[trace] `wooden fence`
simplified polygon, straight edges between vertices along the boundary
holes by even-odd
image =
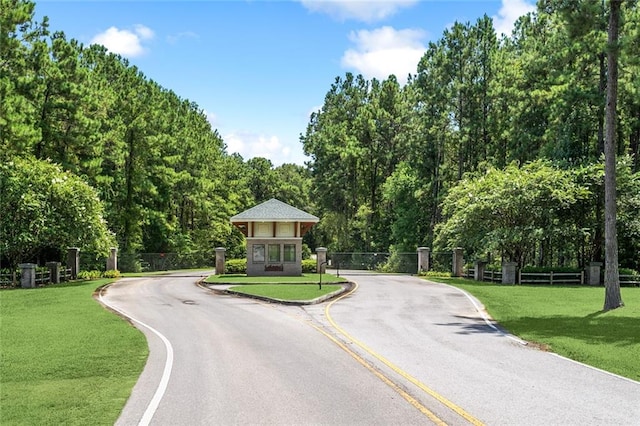
[[[578,272],[544,272],[546,273],[538,272],[524,272],[520,271],[518,275],[518,283],[523,284],[541,284],[545,285],[564,284],[584,285],[585,279],[585,275],[584,271]]]
[[[502,283],[502,276],[503,275],[501,271],[484,271],[483,276],[483,281],[494,282]]]
[[[519,271],[517,275],[519,284],[562,285],[585,285],[585,272],[528,272]],[[636,275],[620,275],[620,286],[631,286],[640,287],[640,276]],[[502,271],[486,271],[485,269],[482,281],[489,282],[493,282],[502,283]],[[464,271],[464,276],[470,279],[474,279],[474,268],[466,268]]]
[[[620,285],[623,286],[633,286],[640,287],[640,276],[634,275],[620,275]]]
[[[37,270],[35,274],[35,283],[37,286],[50,284],[52,283],[51,272],[50,270]],[[0,286],[8,287],[13,285],[13,277],[11,273],[2,273],[0,276]],[[68,268],[60,268],[60,282],[67,282],[71,280],[72,269]],[[18,269],[15,274],[15,283],[19,286],[21,279],[21,273]]]

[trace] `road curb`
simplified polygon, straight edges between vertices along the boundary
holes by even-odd
[[[355,285],[354,283],[349,281],[336,284],[341,285],[341,289],[335,291],[311,300],[285,300],[263,296],[247,294],[230,290],[227,285],[214,284],[206,283],[204,278],[198,282],[197,285],[220,295],[229,295],[259,300],[267,302],[293,306],[301,306],[319,304],[336,298],[352,290]],[[327,283],[333,285],[334,283]]]

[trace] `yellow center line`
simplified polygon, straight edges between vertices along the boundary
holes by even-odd
[[[330,324],[341,334],[346,338],[357,345],[369,354],[377,359],[395,372],[444,405],[462,417],[475,426],[484,426],[483,422],[470,414],[460,407],[447,399],[401,369],[382,356],[378,354],[363,343],[354,338],[341,328],[337,324],[330,315],[329,311],[333,304],[355,292],[358,287],[356,282],[354,288],[350,291],[330,302],[325,308],[325,315]]]
[[[375,369],[365,360],[342,343],[322,329],[309,321],[306,322],[325,336],[350,355],[357,361],[399,394],[406,400],[437,425],[442,426],[448,425],[432,412],[392,381],[380,372]]]

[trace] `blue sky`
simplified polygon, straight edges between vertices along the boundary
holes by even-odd
[[[276,166],[285,163],[303,164],[308,158],[304,156],[298,136],[306,131],[310,113],[322,106],[325,95],[336,78],[350,72],[381,80],[394,73],[401,82],[416,71],[417,64],[429,41],[436,41],[453,22],[474,22],[485,13],[493,19],[497,31],[509,33],[516,18],[534,8],[534,0],[396,0],[326,0],[270,1],[266,0],[190,1],[76,1],[36,0],[36,17],[49,16],[51,31],[64,31],[67,37],[76,39],[85,44],[98,43],[125,57],[146,76],[183,98],[197,103],[223,138],[229,152],[238,152],[246,159],[257,156],[269,158]]]

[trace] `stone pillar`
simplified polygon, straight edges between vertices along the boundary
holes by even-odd
[[[464,272],[463,270],[464,266],[463,253],[463,249],[459,247],[454,248],[453,252],[452,271],[453,277],[462,277]]]
[[[586,281],[587,285],[593,286],[597,286],[601,285],[601,272],[602,262],[591,262],[586,268]]]
[[[46,265],[49,268],[50,272],[50,280],[52,284],[56,284],[60,283],[60,273],[61,263],[59,262],[47,262]]]
[[[117,270],[118,269],[117,260],[117,248],[112,247],[110,250],[110,254],[108,258],[107,259],[106,266],[106,270],[108,271],[113,270]]]
[[[487,262],[485,261],[481,261],[477,260],[474,264],[474,280],[479,281],[483,281],[484,277],[485,268],[487,264]]]
[[[516,279],[517,262],[502,262],[502,284],[515,284],[517,280]]]
[[[71,279],[76,279],[78,275],[80,267],[79,262],[79,255],[80,249],[76,247],[69,247],[67,255],[67,268],[71,270]]]
[[[326,271],[327,255],[327,248],[322,247],[318,247],[317,249],[316,247],[317,261],[317,273],[325,273]]]
[[[424,247],[420,247],[417,249],[418,255],[418,274],[421,272],[428,272],[430,265],[430,248]]]
[[[226,255],[225,256],[226,249],[223,247],[218,247],[216,248],[215,249],[215,275],[222,275],[225,273]]]
[[[21,271],[21,288],[36,288],[36,281],[35,283],[36,276],[36,264],[30,263],[23,264],[18,264]]]

